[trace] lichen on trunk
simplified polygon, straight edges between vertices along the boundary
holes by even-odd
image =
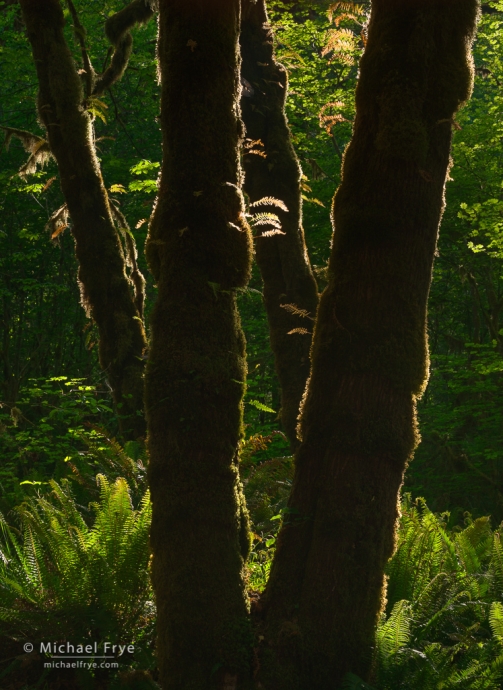
[[[285,101],[287,93],[287,74],[285,68],[274,58],[273,39],[264,0],[242,0],[241,44],[243,88],[242,103],[243,119],[250,145],[244,148],[243,163],[245,174],[244,188],[251,202],[271,197],[284,203],[288,211],[284,211],[272,205],[269,209],[280,217],[283,234],[255,238],[256,258],[264,284],[264,300],[269,326],[270,338],[281,391],[281,418],[283,427],[292,447],[297,447],[296,431],[299,406],[310,370],[311,331],[318,303],[317,285],[309,262],[302,224],[301,169],[292,145],[290,133],[285,113]],[[298,311],[307,311],[312,320],[299,317]],[[291,332],[302,327],[306,333]]]
[[[146,407],[150,459],[149,476],[153,506],[151,541],[153,553],[152,575],[158,610],[157,650],[161,683],[168,690],[201,690],[233,686],[233,679],[249,672],[251,641],[243,568],[249,547],[249,523],[238,473],[238,450],[243,431],[242,412],[246,372],[245,345],[236,305],[236,289],[245,285],[249,277],[251,256],[251,233],[245,219],[238,152],[241,137],[238,34],[240,17],[239,0],[161,0],[158,51],[162,88],[161,121],[163,137],[163,159],[159,192],[146,246],[148,262],[159,289],[151,320],[151,343],[146,374]]]
[[[81,82],[63,33],[64,17],[59,0],[21,0],[21,7],[33,53],[39,85],[38,109],[41,122],[46,129],[50,150],[58,165],[62,190],[71,218],[83,305],[96,323],[99,331],[99,356],[101,366],[108,380],[120,414],[122,435],[126,438],[137,438],[145,435],[145,422],[143,414],[143,358],[146,342],[142,321],[134,302],[133,286],[126,274],[126,261],[114,223],[94,146],[91,119],[85,108]],[[136,290],[140,289],[141,281],[137,275]]]
[[[444,186],[449,163],[452,121],[457,109],[470,96],[473,70],[469,51],[477,20],[477,0],[374,0],[366,48],[360,67],[353,138],[344,156],[342,182],[334,198],[332,213],[334,231],[329,270],[329,284],[321,298],[313,343],[311,376],[301,408],[301,444],[297,453],[293,487],[262,605],[261,679],[267,690],[335,690],[349,670],[367,680],[371,673],[375,627],[385,600],[384,568],[394,549],[399,491],[406,467],[419,440],[416,424],[416,402],[425,388],[428,372],[426,309],[439,224],[444,204]]]

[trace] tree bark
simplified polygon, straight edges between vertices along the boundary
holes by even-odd
[[[344,156],[342,184],[335,195],[332,212],[334,235],[329,267],[330,281],[321,298],[312,351],[312,372],[301,414],[301,444],[298,450],[293,487],[262,605],[262,681],[267,690],[330,690],[338,688],[346,671],[370,678],[375,627],[385,602],[384,566],[394,551],[399,492],[405,469],[417,444],[416,402],[425,388],[428,372],[426,308],[439,223],[444,205],[444,184],[448,167],[453,115],[471,93],[473,72],[469,49],[475,30],[477,6],[476,0],[374,0],[366,49],[362,59],[356,97],[357,113],[352,141]]]
[[[264,0],[242,0],[241,38],[243,90],[242,101],[243,118],[248,139],[260,143],[244,150],[245,190],[252,203],[266,197],[278,199],[286,205],[288,213],[271,205],[269,210],[279,215],[284,235],[255,238],[256,258],[264,283],[264,299],[276,369],[281,388],[281,418],[283,427],[293,449],[298,445],[296,430],[300,404],[310,369],[311,334],[313,321],[285,309],[283,305],[292,305],[307,312],[314,319],[318,303],[317,285],[309,262],[302,224],[301,169],[292,144],[284,108],[288,85],[286,69],[275,60],[271,33]],[[304,328],[308,333],[289,333],[296,328]],[[249,150],[265,153],[265,157]]]
[[[78,264],[78,277],[83,305],[96,323],[99,331],[99,353],[100,363],[110,384],[121,419],[121,430],[125,438],[137,438],[145,435],[145,421],[143,415],[143,357],[146,341],[142,320],[134,303],[133,288],[126,274],[126,261],[114,223],[94,147],[91,118],[84,108],[81,82],[63,34],[64,19],[59,0],[21,0],[22,11],[33,53],[39,83],[38,108],[40,119],[46,129],[50,150],[57,162],[63,194],[70,214]]]
[[[153,556],[152,574],[158,610],[158,659],[162,687],[171,690],[204,690],[208,688],[233,688],[238,675],[248,673],[251,635],[243,567],[249,548],[249,523],[238,472],[238,450],[243,431],[242,410],[246,371],[245,346],[236,305],[235,289],[244,286],[250,277],[251,236],[244,213],[238,152],[241,137],[238,34],[240,18],[239,0],[160,0],[158,52],[162,84],[161,119],[163,138],[163,160],[159,193],[147,240],[147,258],[159,290],[151,321],[151,345],[146,374],[146,408],[150,457],[149,476],[153,506],[151,541]]]

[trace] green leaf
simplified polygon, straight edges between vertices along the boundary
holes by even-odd
[[[260,402],[256,400],[250,400],[245,402],[251,405],[262,411],[268,412],[270,413],[277,414],[276,411]]]

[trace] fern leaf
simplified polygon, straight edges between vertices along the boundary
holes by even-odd
[[[388,619],[378,627],[376,638],[378,652],[382,659],[386,659],[396,654],[401,648],[406,646],[410,638],[410,627],[411,623],[410,610],[410,602],[403,600],[396,603]]]
[[[265,159],[266,157],[267,159],[267,155],[264,151],[257,149],[250,149],[246,151],[245,154],[252,154],[257,155]]]
[[[325,205],[319,199],[312,197],[308,197],[304,195],[302,195],[302,199],[310,203],[314,203],[324,208],[325,208]]]
[[[307,318],[311,320],[314,320],[308,311],[304,309],[301,309],[294,304],[281,304],[280,307],[284,309],[293,315],[299,316],[303,318]]]
[[[493,635],[498,641],[501,644],[503,644],[503,604],[500,602],[493,602],[491,605],[489,615],[489,622]]]
[[[307,329],[300,327],[299,328],[295,328],[287,332],[288,335],[293,334],[303,334],[303,335],[307,334],[311,334]]]
[[[339,11],[344,12],[348,12],[356,14],[361,15],[366,11],[361,6],[362,2],[354,2],[345,0],[347,1],[338,1],[330,4],[327,12],[329,21],[332,21],[334,13]]]
[[[493,536],[493,548],[491,556],[490,568],[490,572],[496,588],[499,591],[503,590],[503,548],[501,542],[501,536],[499,532],[495,532]]]
[[[279,229],[275,229],[273,230],[266,231],[257,236],[257,237],[261,238],[265,237],[269,237],[277,235],[283,235],[287,234]]]
[[[264,218],[261,219],[253,222],[253,226],[255,227],[256,226],[269,225],[276,229],[277,230],[281,230],[281,226],[282,227],[280,222],[275,220]]]
[[[276,414],[276,411],[260,402],[256,400],[249,400],[247,402],[255,407],[260,410]]]
[[[273,197],[264,197],[250,204],[250,208],[253,208],[264,205],[277,207],[286,212],[288,212],[288,209],[283,201],[280,200]]]

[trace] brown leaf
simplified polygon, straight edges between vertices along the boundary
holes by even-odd
[[[55,177],[57,176],[53,176],[47,181],[42,190],[42,192],[45,192],[57,178]]]
[[[51,235],[51,240],[53,240],[59,236],[68,226],[68,224],[65,224],[58,226]]]
[[[287,334],[310,334],[310,333],[307,329],[303,328],[295,328],[288,332]]]

